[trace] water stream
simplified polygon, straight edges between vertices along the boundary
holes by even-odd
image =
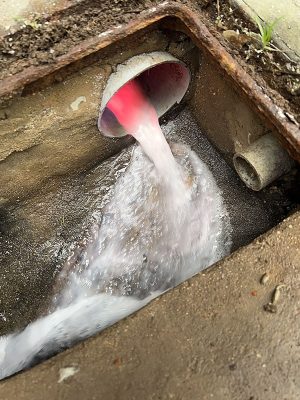
[[[103,329],[144,306],[155,297],[212,264],[230,252],[230,226],[220,191],[210,171],[194,152],[186,145],[173,143],[169,146],[160,128],[155,110],[145,99],[140,89],[134,85],[125,89],[125,95],[108,104],[124,128],[137,139],[141,146],[135,147],[129,165],[110,191],[110,199],[104,209],[99,223],[79,260],[71,268],[62,272],[63,289],[54,296],[51,312],[26,327],[23,331],[0,338],[0,378],[7,377],[44,359]]]

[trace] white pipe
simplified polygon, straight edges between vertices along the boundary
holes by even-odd
[[[117,66],[116,72],[112,73],[109,78],[102,97],[98,122],[98,128],[105,136],[114,137],[120,137],[126,135],[124,128],[118,122],[112,113],[107,110],[106,105],[113,95],[124,85],[131,80],[137,78],[142,86],[147,96],[156,110],[159,117],[163,115],[175,104],[180,102],[184,96],[188,88],[191,79],[190,72],[185,64],[167,52],[159,51],[141,54],[128,59],[126,62]]]
[[[233,158],[233,161],[236,171],[246,186],[255,191],[259,191],[290,170],[295,162],[290,157],[287,152],[280,144],[274,136],[270,134],[266,134],[260,138],[243,151],[235,154]]]

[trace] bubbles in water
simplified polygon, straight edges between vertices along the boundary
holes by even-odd
[[[59,301],[60,305],[65,305],[80,297],[100,292],[116,295],[133,295],[142,299],[154,291],[163,291],[175,285],[216,261],[229,251],[230,241],[226,236],[229,226],[228,218],[223,206],[220,193],[210,172],[189,147],[173,143],[172,148],[185,181],[187,195],[179,204],[171,197],[177,195],[182,197],[182,192],[167,191],[160,174],[140,148],[136,147],[133,153],[131,163],[126,172],[118,181],[114,189],[113,197],[104,210],[101,225],[96,238],[86,249],[79,264],[71,273],[67,287]]]
[[[230,226],[218,187],[209,169],[187,145],[173,144],[170,149],[161,131],[153,108],[147,103],[143,109],[143,99],[140,93],[131,93],[133,103],[139,106],[129,115],[123,113],[124,123],[142,145],[135,147],[130,163],[125,172],[118,179],[110,199],[103,211],[101,223],[98,228],[93,230],[93,238],[85,246],[77,260],[76,265],[72,265],[71,257],[64,272],[65,284],[63,289],[53,300],[54,312],[32,323],[23,332],[0,338],[0,379],[31,365],[39,360],[51,355],[72,344],[101,330],[142,307],[155,297],[217,261],[229,252],[231,243],[229,238]],[[123,105],[117,102],[113,105],[124,112]]]
[[[173,203],[157,170],[139,146],[134,149],[131,161],[124,174],[119,177],[109,201],[104,209],[100,226],[93,239],[86,247],[79,262],[69,273],[66,287],[54,300],[56,311],[30,324],[23,332],[0,338],[0,377],[2,378],[18,371],[66,347],[103,329],[148,303],[153,298],[215,262],[229,252],[231,242],[227,235],[230,230],[227,214],[222,204],[221,195],[210,172],[193,151],[186,145],[172,144],[172,149],[185,183],[189,199],[182,211],[174,214]]]

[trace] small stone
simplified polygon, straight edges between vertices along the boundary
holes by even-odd
[[[266,312],[273,313],[277,313],[277,306],[274,304],[270,302],[271,303],[268,303],[264,305],[264,309]]]
[[[298,80],[291,80],[293,81],[289,81],[286,86],[288,92],[295,96],[296,96],[300,95],[300,81]]]
[[[118,358],[114,359],[113,364],[114,366],[119,367],[122,365],[122,361],[121,357],[116,357]]]
[[[227,40],[233,45],[236,47],[241,47],[245,44],[249,42],[249,38],[247,35],[243,34],[241,34],[233,30],[226,30],[222,33],[226,40]]]
[[[70,105],[70,106],[73,111],[77,111],[79,108],[81,104],[82,103],[86,102],[86,97],[84,96],[80,96],[76,98],[77,99],[73,101]]]
[[[229,369],[232,371],[236,370],[237,366],[235,363],[233,363],[229,365]]]
[[[4,120],[8,118],[8,114],[7,114],[6,110],[0,110],[0,120]]]
[[[275,304],[277,303],[280,297],[281,291],[281,289],[285,287],[284,283],[276,286],[273,292],[272,299],[272,303]]]
[[[59,376],[58,383],[61,383],[66,380],[73,376],[79,372],[79,370],[78,366],[72,366],[68,367],[65,367],[60,369],[59,372]]]
[[[261,277],[260,282],[262,285],[266,285],[266,284],[269,280],[269,275],[266,273],[264,273]]]
[[[226,31],[227,29],[227,28],[224,24],[222,20],[219,18],[217,18],[216,23],[217,27],[222,30]]]

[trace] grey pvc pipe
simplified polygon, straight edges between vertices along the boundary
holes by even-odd
[[[280,144],[276,138],[270,134],[266,134],[260,138],[243,151],[235,154],[233,158],[233,161],[236,171],[246,186],[255,191],[259,191],[290,170],[295,162],[290,157],[287,152]]]
[[[175,103],[179,103],[184,96],[188,88],[191,79],[189,70],[185,64],[167,52],[159,51],[149,53],[145,53],[132,57],[122,64],[118,65],[116,71],[110,75],[102,97],[98,122],[98,128],[105,136],[114,137],[120,137],[126,135],[126,132],[113,115],[106,107],[108,102],[120,88],[132,79],[138,79],[145,93],[155,108],[159,117],[166,113]]]

